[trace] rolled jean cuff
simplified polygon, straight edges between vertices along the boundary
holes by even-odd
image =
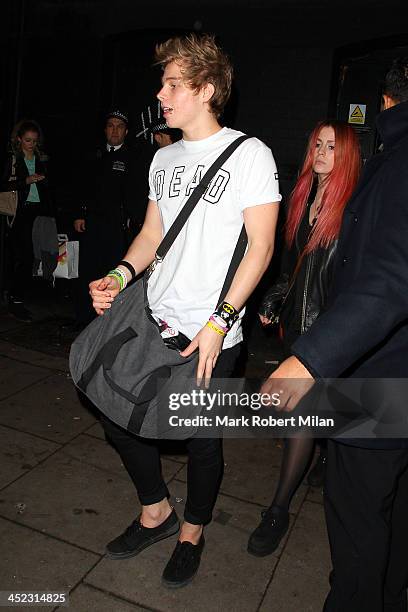
[[[156,490],[147,494],[140,494],[138,491],[139,502],[144,506],[151,505],[157,503],[161,501],[165,498],[169,498],[169,492],[166,485],[163,482]]]
[[[195,525],[205,525],[209,523],[212,519],[212,512],[194,512],[196,513],[191,512],[187,506],[186,507],[184,513],[184,517],[185,521]]]

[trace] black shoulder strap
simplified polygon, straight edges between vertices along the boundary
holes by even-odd
[[[162,260],[165,256],[188,219],[193,210],[202,196],[205,192],[210,182],[222,165],[242,143],[251,136],[243,135],[234,140],[221,154],[207,171],[187,201],[169,229],[156,251],[156,260]]]
[[[227,293],[231,285],[233,279],[241,261],[245,253],[247,245],[247,235],[244,223],[243,225],[230,263],[227,273],[216,307],[224,300]]]

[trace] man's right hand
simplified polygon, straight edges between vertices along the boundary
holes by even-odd
[[[98,315],[103,315],[105,310],[111,307],[111,304],[114,298],[118,295],[120,290],[119,282],[116,278],[109,276],[104,277],[104,278],[93,281],[89,284],[90,294],[93,301],[93,307]]]
[[[75,231],[80,232],[84,232],[86,228],[85,223],[85,219],[76,219],[74,222],[74,227]]]

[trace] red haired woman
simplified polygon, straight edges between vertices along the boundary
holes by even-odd
[[[285,247],[282,263],[282,272],[278,280],[267,293],[261,305],[259,315],[263,325],[268,325],[279,316],[281,336],[285,353],[290,354],[290,347],[296,338],[311,326],[325,306],[329,290],[336,248],[344,209],[356,185],[359,175],[361,163],[359,143],[352,126],[340,121],[324,121],[317,124],[310,136],[303,166],[289,201],[285,232]],[[270,554],[277,548],[289,525],[289,505],[308,467],[314,448],[314,438],[286,438],[279,481],[272,504],[262,515],[262,520],[249,539],[248,552],[258,556]],[[326,459],[325,446],[323,439],[320,443],[320,457],[308,478],[309,484],[322,484]]]

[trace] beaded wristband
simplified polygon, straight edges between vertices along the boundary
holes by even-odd
[[[226,332],[225,332],[215,325],[210,321],[209,320],[206,324],[206,326],[207,326],[218,334],[224,337],[225,335],[226,337]]]

